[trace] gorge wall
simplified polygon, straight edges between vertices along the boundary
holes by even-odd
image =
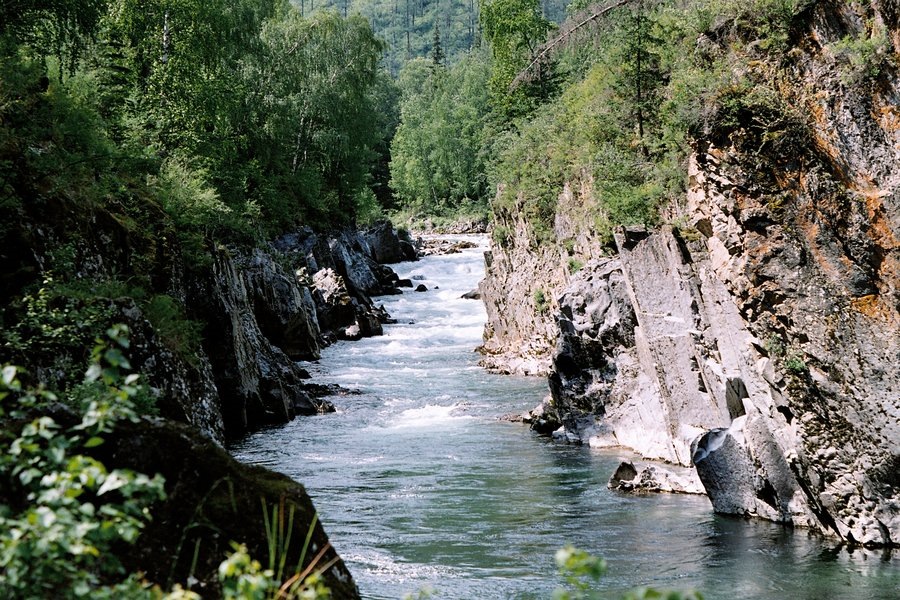
[[[897,73],[892,64],[866,85],[849,84],[830,47],[874,22],[898,47],[898,7],[885,1],[868,16],[849,3],[811,3],[796,19],[788,66],[750,60],[745,67],[772,85],[799,125],[772,132],[777,115],[749,110],[734,119],[710,118],[694,140],[687,173],[688,196],[666,210],[673,224],[654,230],[620,227],[609,250],[582,230],[566,230],[567,224],[589,222],[588,212],[572,218],[571,207],[588,206],[590,199],[574,202],[568,189],[560,196],[554,242],[535,253],[525,223],[488,257],[488,274],[482,289],[490,320],[486,333],[487,365],[507,370],[549,371],[551,397],[543,413],[588,444],[629,446],[647,457],[695,467],[716,510],[805,526],[852,543],[875,546],[900,544],[900,249],[900,138]],[[535,311],[533,290],[541,288],[550,301]],[[587,264],[579,270],[566,268],[570,255]]]
[[[315,397],[317,389],[295,361],[317,359],[321,348],[338,339],[352,339],[379,334],[388,315],[370,299],[373,295],[396,292],[397,275],[381,263],[416,259],[416,249],[406,236],[403,240],[386,222],[364,231],[346,230],[328,235],[304,228],[254,248],[216,246],[187,265],[173,231],[165,229],[165,218],[147,220],[163,229],[130,230],[123,217],[100,208],[74,219],[58,218],[63,207],[35,203],[19,222],[18,235],[2,251],[10,276],[20,279],[3,291],[12,296],[9,306],[26,303],[25,318],[16,322],[8,311],[6,359],[22,364],[53,389],[84,370],[81,355],[108,324],[119,322],[129,326],[131,369],[142,374],[160,416],[191,424],[219,443],[263,425],[288,421],[296,415],[334,410],[330,403]],[[44,286],[34,293],[15,296],[41,280]]]

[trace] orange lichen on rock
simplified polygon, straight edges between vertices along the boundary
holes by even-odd
[[[883,321],[891,327],[897,327],[900,322],[900,314],[887,303],[885,303],[879,295],[871,294],[857,298],[851,299],[851,307],[860,313],[872,319]]]
[[[882,129],[889,134],[896,134],[900,129],[900,110],[894,105],[886,103],[881,97],[876,97],[872,115]]]

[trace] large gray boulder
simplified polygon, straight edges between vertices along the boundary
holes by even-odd
[[[417,260],[418,256],[415,246],[409,237],[408,233],[402,234],[388,221],[380,221],[367,229],[362,234],[368,244],[371,258],[381,264],[390,264]]]

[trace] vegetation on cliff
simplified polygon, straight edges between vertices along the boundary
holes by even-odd
[[[0,251],[7,266],[3,275],[3,357],[19,364],[38,363],[37,354],[66,359],[62,369],[70,376],[84,365],[84,348],[109,325],[110,299],[134,298],[174,351],[190,359],[200,329],[187,318],[182,297],[170,285],[182,265],[194,270],[210,264],[215,243],[249,244],[300,224],[333,227],[378,215],[387,185],[386,173],[379,182],[377,165],[386,162],[392,84],[378,66],[384,48],[365,20],[324,12],[305,19],[284,0],[247,0],[240,2],[147,2],[86,0],[70,3],[18,3],[3,5],[0,20],[0,205],[7,216],[0,228]]]

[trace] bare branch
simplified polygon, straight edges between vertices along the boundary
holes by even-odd
[[[587,11],[564,23],[557,35],[552,39],[544,43],[529,65],[519,72],[510,85],[509,90],[512,91],[530,77],[534,68],[538,65],[556,48],[565,42],[576,31],[600,18],[611,11],[636,0],[617,0],[612,3],[587,13]]]

